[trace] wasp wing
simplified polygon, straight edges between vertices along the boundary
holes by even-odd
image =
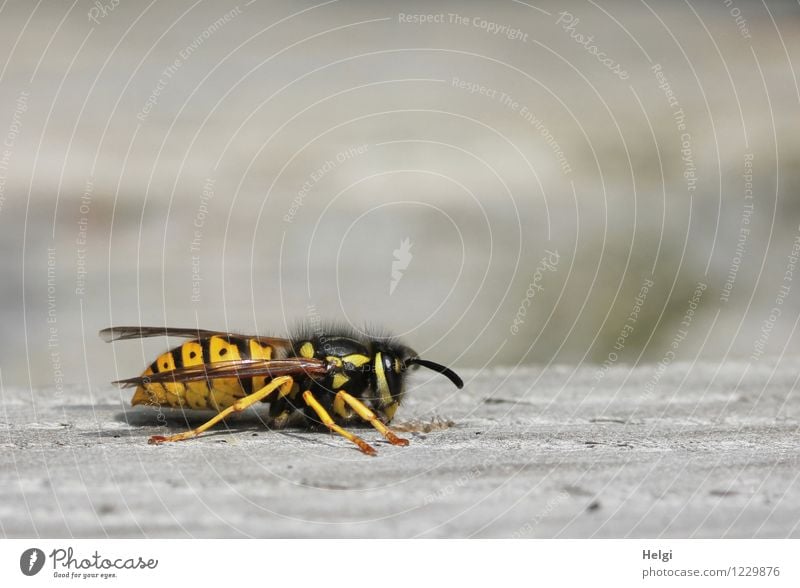
[[[179,383],[210,380],[221,378],[247,378],[261,376],[277,377],[286,375],[295,376],[301,375],[322,376],[328,373],[329,365],[324,360],[300,358],[288,358],[284,359],[256,360],[238,360],[209,363],[185,367],[112,382],[127,387],[157,383]]]
[[[99,332],[100,337],[106,342],[164,336],[182,337],[199,339],[206,338],[216,335],[228,338],[235,338],[254,339],[265,345],[270,345],[277,348],[288,348],[292,345],[289,340],[284,338],[264,337],[217,331],[191,328],[154,327],[140,326],[123,326],[119,327],[111,327],[104,329]]]
[[[111,327],[104,329],[99,332],[100,337],[106,342],[161,336],[169,336],[193,338],[198,338],[210,336],[217,333],[210,331],[193,328],[145,327],[147,326],[122,326],[118,327]]]

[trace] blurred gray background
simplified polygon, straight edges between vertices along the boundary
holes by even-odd
[[[135,2],[4,2],[0,10],[0,257],[1,374],[4,385],[107,387],[110,379],[135,375],[166,345],[162,340],[106,346],[96,332],[112,324],[194,326],[281,335],[300,322],[333,320],[392,330],[431,359],[465,368],[527,364],[597,364],[596,382],[612,367],[693,361],[697,358],[753,361],[797,352],[800,231],[800,93],[798,86],[800,11],[796,2],[485,2]]]

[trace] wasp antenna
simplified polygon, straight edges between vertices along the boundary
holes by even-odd
[[[456,373],[449,368],[440,364],[418,358],[412,358],[405,363],[410,364],[414,364],[422,366],[437,372],[445,376],[459,389],[463,389],[463,381]]]
[[[101,330],[98,335],[106,342],[109,343],[116,340],[122,336],[117,332],[117,330],[112,327]]]

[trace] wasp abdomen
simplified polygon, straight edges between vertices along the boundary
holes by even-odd
[[[166,406],[178,408],[222,410],[230,406],[238,400],[265,386],[270,376],[255,376],[240,379],[235,377],[191,382],[170,382],[158,383],[146,382],[137,387],[132,399],[132,405],[147,405]],[[191,340],[160,355],[142,374],[144,378],[153,374],[193,366],[221,362],[252,359],[274,359],[274,348],[253,338],[226,337],[215,335],[195,340]]]

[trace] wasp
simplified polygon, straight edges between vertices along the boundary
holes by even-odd
[[[113,382],[126,387],[136,387],[131,404],[198,410],[211,409],[218,413],[199,427],[171,436],[152,435],[148,443],[155,444],[185,440],[198,436],[233,413],[240,412],[260,402],[269,404],[269,414],[273,426],[279,428],[295,423],[311,428],[325,427],[356,444],[364,454],[376,455],[375,448],[343,427],[351,423],[368,423],[393,445],[408,446],[408,440],[398,436],[388,427],[403,399],[408,368],[424,367],[445,375],[459,390],[464,386],[461,378],[448,367],[420,358],[413,350],[393,338],[367,336],[342,328],[334,328],[327,332],[301,332],[290,338],[265,337],[187,328],[125,326],[103,329],[99,335],[107,342],[161,336],[173,336],[190,339],[181,345],[161,354],[140,376]]]

